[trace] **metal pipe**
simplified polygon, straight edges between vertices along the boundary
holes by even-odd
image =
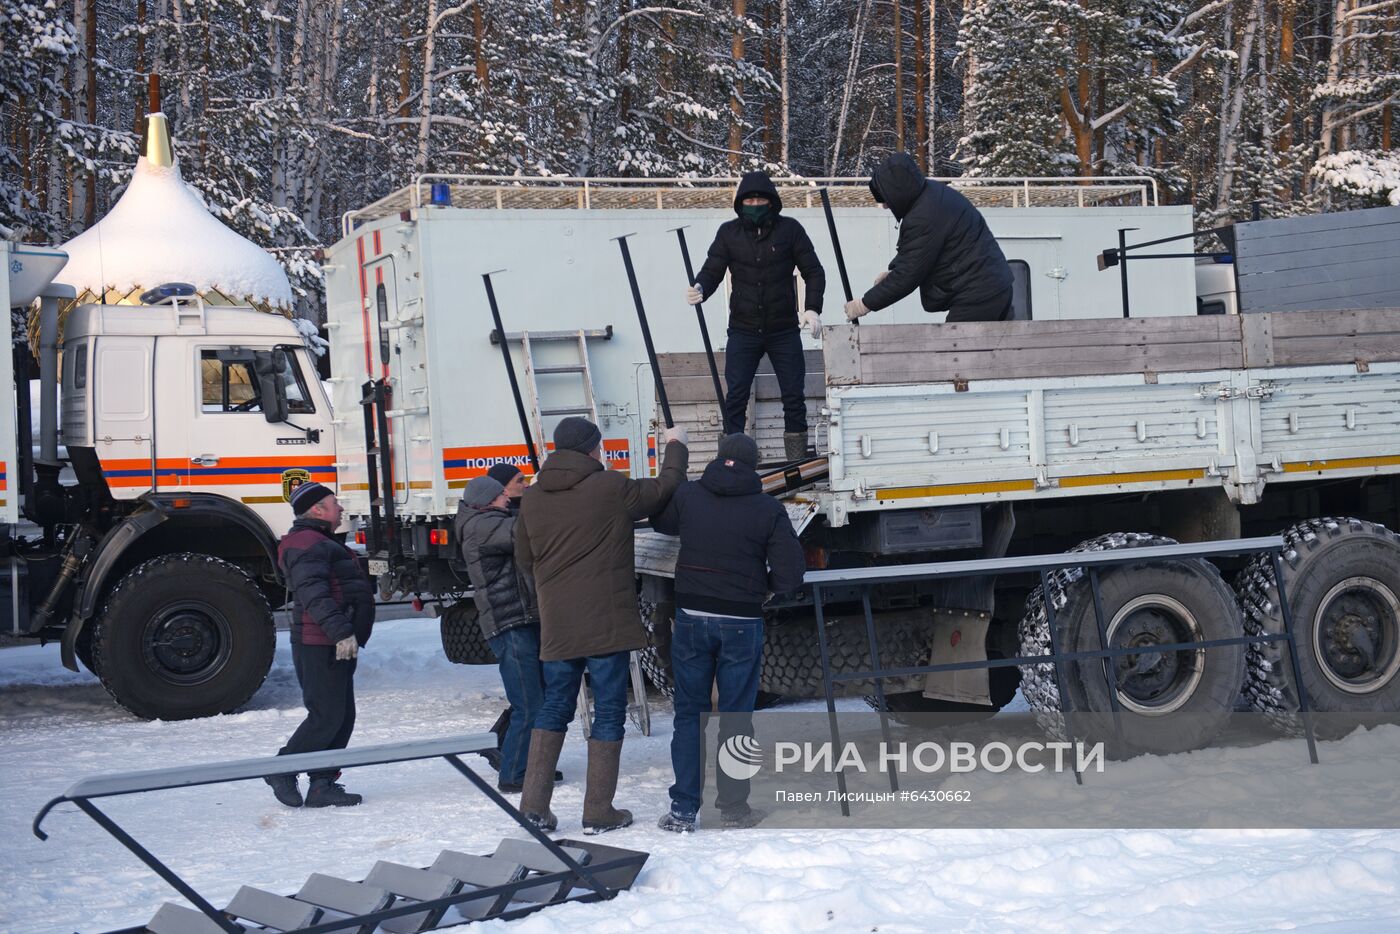
[[[46,294],[41,297],[40,326],[40,452],[39,463],[51,466],[60,466],[58,458],[58,425],[57,421],[58,403],[58,296]]]
[[[1129,300],[1128,273],[1126,260],[1126,233],[1136,228],[1120,228],[1118,232],[1119,240],[1119,256],[1120,278],[1122,298],[1122,316],[1125,320],[1130,317]]]
[[[836,259],[838,269],[845,297],[847,303],[853,301],[853,293],[848,274],[827,189],[823,186],[820,190],[821,199]],[[859,319],[854,319],[849,323],[859,326]]]
[[[673,428],[674,424],[663,380],[639,289],[637,278],[626,239],[633,234],[627,234],[612,239],[619,243],[624,265],[639,321],[649,362],[653,373],[658,401],[661,407],[666,428]]]
[[[12,352],[14,366],[16,399],[17,471],[20,497],[24,515],[33,520],[35,474],[33,462],[34,457],[31,394],[32,355],[27,342],[14,344]]]
[[[723,415],[724,393],[717,369],[716,361],[703,311],[703,301],[694,307],[695,308],[705,351],[712,378],[716,399]],[[673,229],[678,238],[688,283],[693,287],[697,284],[684,232],[685,226]]]
[[[536,474],[540,471],[540,462],[533,438],[510,352],[509,343],[502,322],[490,275],[505,270],[497,270],[482,275],[495,328],[499,338],[499,343],[530,461]]]

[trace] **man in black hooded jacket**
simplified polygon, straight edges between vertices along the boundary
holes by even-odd
[[[734,209],[738,217],[721,225],[693,285],[687,289],[686,298],[690,304],[698,304],[718,289],[727,269],[731,275],[730,313],[725,358],[726,396],[724,406],[724,432],[743,433],[751,386],[761,358],[767,354],[778,381],[783,404],[785,455],[788,461],[801,460],[806,454],[808,429],[805,396],[805,362],[801,341],[801,328],[807,328],[815,339],[820,337],[820,319],[826,276],[808,234],[797,220],[781,215],[782,201],[768,174],[758,171],[745,174],[736,190]],[[805,308],[799,316],[793,269],[800,271],[805,283]]]
[[[848,321],[885,308],[918,289],[923,307],[928,312],[948,311],[947,322],[998,321],[1011,318],[1012,275],[1005,257],[978,210],[958,191],[936,180],[926,179],[915,161],[905,153],[895,153],[884,160],[873,173],[869,188],[877,201],[885,204],[900,224],[897,252],[886,271],[879,273],[872,288],[845,306]]]
[[[735,433],[720,439],[717,458],[706,467],[700,481],[683,483],[652,525],[657,531],[681,537],[675,580],[675,620],[670,651],[675,688],[672,751],[675,782],[670,789],[671,806],[658,825],[673,832],[693,831],[701,801],[705,754],[700,715],[711,711],[711,684],[717,686],[721,717],[719,742],[751,734],[751,716],[757,696],[764,641],[762,607],[769,593],[788,593],[803,585],[805,554],[782,504],[764,493],[757,471],[758,451],[752,437]],[[717,770],[717,801],[723,826],[752,826],[763,816],[748,806],[748,782],[732,779]]]

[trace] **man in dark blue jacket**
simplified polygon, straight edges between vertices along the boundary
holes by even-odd
[[[675,687],[672,758],[676,781],[670,788],[671,810],[658,821],[661,828],[681,833],[694,830],[701,800],[705,753],[699,715],[711,711],[711,684],[717,684],[719,707],[722,716],[719,741],[751,734],[751,716],[757,695],[764,642],[762,608],[769,594],[794,591],[803,583],[805,556],[783,505],[764,493],[756,468],[759,458],[755,442],[744,433],[722,437],[717,458],[708,465],[699,481],[684,483],[652,525],[660,532],[680,536],[681,548],[676,570],[675,616],[671,652]],[[724,827],[754,826],[763,815],[747,805],[748,782],[734,780],[717,770],[717,805]]]
[[[1012,312],[1013,276],[1003,253],[978,209],[956,189],[925,177],[910,155],[894,152],[874,170],[869,186],[874,198],[889,209],[900,226],[896,255],[863,296],[850,301],[844,310],[850,321],[893,304],[918,289],[925,312],[947,311],[946,322],[1008,321]]]
[[[346,748],[355,720],[353,681],[358,651],[370,639],[375,613],[373,590],[357,556],[334,534],[344,512],[330,488],[316,482],[298,486],[289,500],[297,519],[279,544],[278,561],[294,600],[290,634],[294,667],[308,714],[278,755]],[[339,771],[310,773],[310,784],[304,802],[307,807],[359,805],[363,796],[348,793],[336,781]],[[291,808],[304,804],[295,773],[266,778],[278,800]]]
[[[777,378],[783,403],[785,456],[788,461],[800,460],[806,454],[808,429],[805,396],[805,360],[801,340],[802,327],[818,338],[826,276],[810,239],[799,221],[781,215],[782,201],[768,174],[758,171],[744,174],[736,191],[733,207],[738,217],[721,225],[693,285],[685,293],[689,304],[698,304],[718,288],[728,270],[731,277],[730,311],[725,359],[726,395],[723,412],[725,433],[743,432],[752,383],[762,357],[767,355]],[[805,283],[805,304],[800,316],[793,270],[800,271]]]

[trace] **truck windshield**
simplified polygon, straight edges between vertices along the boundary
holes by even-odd
[[[253,350],[246,348],[220,348],[201,350],[202,413],[257,413],[263,411],[253,364]],[[288,401],[288,414],[310,414],[315,412],[315,407],[308,392],[294,348],[290,346],[283,346],[286,363],[282,376]]]

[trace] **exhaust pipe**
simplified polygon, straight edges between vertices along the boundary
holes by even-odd
[[[39,354],[40,394],[39,456],[34,461],[34,479],[31,498],[26,498],[25,511],[33,521],[45,528],[46,539],[52,539],[54,525],[64,520],[66,511],[64,493],[58,479],[63,466],[58,457],[58,401],[59,385],[58,362],[58,304],[60,299],[76,298],[74,287],[52,283],[41,293]]]
[[[41,294],[39,355],[40,373],[40,454],[36,464],[42,466],[59,467],[58,450],[58,316],[59,291],[51,287]]]

